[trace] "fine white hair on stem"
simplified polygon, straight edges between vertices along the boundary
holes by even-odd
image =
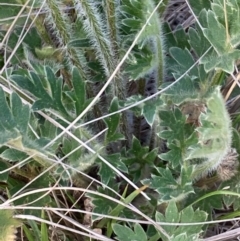
[[[113,72],[107,81],[98,93],[93,99],[91,102],[76,119],[64,130],[57,136],[52,140],[52,144],[53,143],[65,133],[73,127],[77,122],[83,118],[83,117],[95,104],[111,82],[119,70],[122,65],[128,57],[131,51],[137,42],[142,33],[148,24],[150,20],[153,15],[157,10],[162,2],[162,0],[161,0],[150,15],[146,22],[143,26],[139,33],[137,35],[132,44],[129,48],[125,55],[124,55],[122,59]],[[48,144],[51,145],[51,142]]]

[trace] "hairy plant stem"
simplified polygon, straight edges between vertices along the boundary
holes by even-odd
[[[114,68],[113,65],[112,58],[113,60],[113,53],[108,41],[109,40],[105,37],[109,35],[109,34],[104,26],[106,23],[101,14],[95,5],[94,1],[90,0],[91,1],[86,1],[74,0],[74,4],[76,9],[77,16],[81,19],[83,19],[83,22],[86,33],[92,42],[96,52],[96,55],[104,69],[106,77],[109,77]]]
[[[158,36],[155,45],[156,43],[157,59],[158,63],[156,71],[156,79],[157,77],[156,84],[156,91],[158,90],[159,86],[163,83],[164,75],[164,60],[163,45],[163,41],[161,36]],[[160,133],[161,129],[160,124],[160,120],[158,116],[156,115],[152,128],[150,146],[150,150],[155,149],[153,148],[159,147],[159,149],[161,149],[160,146],[161,146],[161,142],[160,138],[155,134]]]

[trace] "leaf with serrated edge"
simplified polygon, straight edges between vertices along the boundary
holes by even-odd
[[[121,241],[147,241],[147,236],[143,229],[140,225],[141,224],[135,224],[134,227],[134,231],[133,231],[129,228],[125,226],[117,224],[113,224],[112,227],[114,231],[117,235],[118,240]]]
[[[72,71],[72,82],[74,90],[76,101],[75,105],[76,109],[76,114],[78,115],[83,111],[85,102],[86,100],[86,91],[85,84],[80,75],[78,69],[74,67]]]
[[[108,129],[106,139],[109,140],[111,139],[117,130],[117,129],[119,125],[120,118],[120,114],[115,114],[105,119],[106,125],[107,123]],[[118,100],[115,96],[111,102],[109,110],[109,113],[112,113],[118,110],[119,109]]]

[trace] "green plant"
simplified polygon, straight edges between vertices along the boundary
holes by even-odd
[[[0,236],[0,240],[2,241],[4,240],[8,240],[12,241],[16,239],[16,230],[21,224],[21,222],[13,218],[13,212],[10,210],[1,210],[1,218],[0,222],[1,222]]]
[[[110,240],[116,236],[118,240],[197,240],[203,237],[207,228],[204,223],[182,229],[181,223],[205,222],[214,205],[201,203],[197,206],[190,204],[215,187],[221,187],[228,179],[234,191],[237,181],[231,178],[238,175],[237,153],[239,140],[238,129],[234,130],[221,89],[227,76],[234,76],[239,53],[238,22],[235,17],[239,15],[240,2],[231,0],[192,1],[187,2],[197,22],[186,31],[179,27],[173,32],[163,18],[168,1],[106,0],[77,0],[13,1],[13,7],[0,8],[0,17],[9,17],[1,26],[2,45],[0,104],[0,150],[1,188],[8,200],[2,202],[2,206],[9,202],[22,208],[24,215],[32,219],[25,222],[23,228],[26,238],[31,241],[35,237],[40,240],[55,236],[60,240],[78,240],[77,234],[95,239]],[[87,221],[86,214],[72,214],[73,206],[78,210],[87,208],[81,198],[84,191],[88,192],[84,197],[91,200],[90,211],[96,213]],[[52,232],[47,229],[48,220],[62,228],[63,219],[67,230]],[[173,222],[180,223],[179,227],[159,225],[158,222]],[[133,224],[133,220],[145,219],[145,228],[139,224]],[[62,217],[55,208],[68,210]],[[104,235],[98,235],[93,228],[101,229]],[[229,200],[222,198],[225,203],[236,203],[234,199]],[[232,175],[225,173],[232,164]],[[19,18],[15,15],[19,11],[25,14]],[[172,78],[171,82],[164,81],[166,76]],[[73,224],[81,230],[70,229]],[[36,217],[42,217],[40,226]],[[239,118],[237,114],[233,118],[233,122]],[[90,185],[91,179],[98,185]],[[50,215],[48,206],[53,207]],[[231,97],[238,94],[238,89]],[[145,186],[140,188],[142,182]]]

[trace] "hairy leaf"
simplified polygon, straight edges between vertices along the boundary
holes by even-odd
[[[107,186],[110,181],[110,180],[115,178],[116,177],[116,173],[107,165],[100,160],[99,159],[100,165],[99,174],[101,177],[101,181]],[[129,172],[126,166],[121,159],[120,154],[117,153],[117,154],[108,155],[106,158],[109,163],[110,163],[119,170],[125,173]]]
[[[160,200],[163,201],[172,201],[170,200],[180,201],[186,198],[189,194],[194,192],[192,185],[192,183],[189,176],[191,174],[192,170],[193,169],[189,168],[188,167],[186,171],[183,167],[181,170],[181,173],[179,178],[175,179],[172,172],[167,168],[168,169],[161,168],[157,168],[157,172],[158,171],[160,175],[152,175],[151,183],[150,187],[157,191],[160,195],[161,193]]]
[[[208,10],[204,9],[201,13],[200,20],[204,26],[203,32],[205,36],[214,48],[215,52],[210,55],[203,58],[201,62],[204,63],[206,71],[209,71],[213,69],[221,69],[229,73],[232,73],[234,69],[234,64],[240,54],[238,49],[236,49],[240,43],[239,38],[239,20],[239,9],[240,3],[237,1],[228,0],[224,1],[225,3],[216,0],[211,6],[213,10]]]
[[[108,127],[107,135],[106,136],[106,140],[107,142],[116,141],[120,139],[122,139],[125,137],[122,135],[118,135],[121,133],[116,133],[119,128],[120,116],[120,114],[115,114],[105,119],[105,121]],[[109,114],[110,113],[117,111],[119,108],[118,99],[115,97],[111,102],[109,110]]]
[[[202,222],[206,221],[207,217],[207,213],[204,212],[199,210],[194,211],[192,207],[188,207],[179,212],[175,203],[174,202],[170,202],[166,210],[165,215],[161,213],[157,212],[156,215],[156,221],[160,222],[181,223],[187,223]],[[202,225],[186,226],[164,226],[164,228],[174,239],[172,240],[183,240],[182,237],[186,237],[188,238],[184,240],[194,241],[199,239],[202,231],[203,223]]]
[[[25,89],[30,93],[34,95],[37,99],[33,105],[32,107],[34,111],[36,111],[44,109],[51,109],[55,110],[59,112],[64,116],[68,118],[69,118],[69,115],[62,102],[62,80],[58,79],[55,75],[53,71],[50,67],[46,66],[45,69],[45,78],[40,78],[40,76],[34,72],[29,72],[29,77],[20,75],[12,75],[10,78],[20,86]]]
[[[165,103],[172,102],[175,104],[179,105],[184,102],[191,101],[201,98],[199,88],[197,84],[197,81],[192,80],[190,77],[186,76],[184,77],[183,77],[181,81],[178,82],[164,92],[164,93],[161,97],[164,101]],[[162,88],[166,87],[166,84],[162,86]]]
[[[197,140],[194,134],[193,133],[193,129],[190,125],[186,124],[186,118],[178,108],[176,108],[172,111],[160,111],[160,117],[162,121],[161,124],[163,127],[167,127],[167,129],[160,132],[159,135],[162,138],[167,140],[169,150],[167,153],[163,153],[159,155],[159,157],[171,163],[172,167],[174,168],[178,167],[181,163],[183,163],[184,158],[184,154],[189,146],[192,144],[197,142]]]
[[[195,166],[195,169],[193,173],[193,179],[198,179],[203,176],[205,176],[210,172],[217,169],[216,168],[220,165],[224,158],[229,153],[232,141],[232,137],[231,122],[230,118],[225,106],[224,100],[222,96],[219,88],[216,88],[212,94],[207,100],[206,105],[208,109],[206,113],[201,113],[200,118],[201,126],[196,129],[198,133],[199,137],[198,143],[190,147],[186,157],[187,160],[200,158],[203,160],[201,164]]]
[[[157,156],[157,149],[149,150],[149,147],[143,147],[140,142],[136,137],[133,137],[132,143],[132,147],[129,149],[125,158],[123,158],[123,162],[127,165],[129,172],[129,173],[132,177],[134,182],[136,182],[140,181],[140,178],[146,175],[148,171],[147,170],[152,167]]]
[[[196,30],[195,28],[190,28],[188,33],[189,35],[189,42],[191,46],[195,52],[198,56],[199,57],[203,55],[207,50],[210,46],[210,45],[209,41],[205,38],[201,29],[199,26],[196,26]]]
[[[175,47],[173,47],[169,49],[171,55],[177,62],[179,66],[179,72],[180,70],[179,75],[181,75],[187,71],[188,71],[188,69],[193,66],[195,62],[192,56],[189,51],[190,50],[185,49],[183,50],[179,48]],[[188,75],[195,77],[195,78],[198,77],[198,72],[197,67],[195,67],[189,71]]]
[[[120,241],[133,241],[131,240],[140,241],[148,241],[147,236],[145,232],[141,226],[139,225],[141,224],[135,224],[134,227],[134,231],[132,230],[128,227],[121,225],[117,224],[113,224],[113,226],[112,227],[117,236],[117,239]]]
[[[86,99],[86,89],[84,81],[83,81],[79,72],[77,68],[75,67],[74,66],[72,73],[72,82],[75,96],[74,94],[74,98],[75,102],[76,115],[78,116],[86,107]]]
[[[10,160],[8,161],[15,162],[20,161],[28,157],[28,155],[27,155],[22,151],[21,151],[14,149],[8,149],[4,151],[0,154],[1,158],[5,159],[6,160]]]
[[[161,82],[163,78],[163,68],[164,64],[163,53],[163,43],[161,26],[160,19],[156,11],[148,23],[145,27],[138,40],[137,46],[135,49],[134,57],[133,61],[129,61],[126,71],[132,79],[137,79],[143,77],[147,74],[151,73],[154,69],[158,76],[156,82]],[[154,9],[156,3],[153,0],[145,1],[142,0],[137,2],[135,1],[124,0],[121,8],[122,20],[122,24],[126,40],[124,40],[124,43],[132,43],[132,42],[136,35],[141,29],[149,16],[149,15]]]
[[[14,241],[16,238],[16,228],[20,226],[21,224],[21,222],[14,218],[13,219],[13,214],[12,210],[7,210],[7,209],[5,210],[0,210],[0,241],[6,241],[6,240],[10,241]]]

